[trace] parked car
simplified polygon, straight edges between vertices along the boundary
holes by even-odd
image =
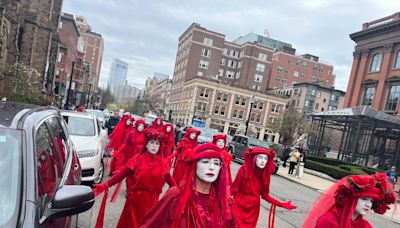
[[[105,149],[107,137],[107,132],[101,126],[98,120],[93,115],[86,113],[63,111],[62,114],[67,125],[70,136],[76,148],[77,152],[82,168],[82,181],[91,182],[95,184],[101,183],[104,175],[104,164],[103,157],[105,153]]]
[[[101,125],[101,126],[105,126],[106,119],[104,114],[101,110],[87,109],[85,111],[92,114],[96,117],[97,117]]]
[[[201,135],[198,138],[198,143],[201,144],[208,143],[212,142],[212,140],[214,135],[220,133],[217,130],[208,128],[194,127],[197,129],[201,131]]]
[[[18,103],[0,102],[0,172],[3,176],[0,180],[1,195],[0,200],[1,209],[0,218],[0,227],[77,227],[77,214],[90,209],[94,203],[94,195],[90,187],[81,185],[81,167],[74,147],[60,112],[56,109],[39,107]]]
[[[261,147],[267,149],[272,149],[272,147],[275,143],[271,142],[267,142],[252,138],[247,136],[241,135],[234,135],[232,140],[228,145],[228,152],[232,154],[233,158],[239,161],[243,162],[244,160],[242,156],[242,155],[247,148],[256,147]],[[275,170],[274,174],[275,173],[277,172],[281,163],[281,159],[277,156],[274,158]]]

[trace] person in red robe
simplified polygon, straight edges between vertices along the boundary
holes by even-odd
[[[313,208],[309,214],[303,225],[304,228],[312,227],[315,228],[372,228],[372,225],[362,217],[372,211],[379,214],[383,214],[389,209],[388,205],[397,203],[397,195],[388,181],[386,174],[382,173],[378,173],[373,175],[357,175],[344,177],[333,185],[314,203]]]
[[[186,228],[190,227],[207,228],[219,228],[234,227],[234,222],[229,212],[227,182],[224,162],[220,149],[215,144],[207,143],[199,146],[192,150],[189,169],[180,185],[170,188],[163,197],[148,213],[142,221],[139,227],[144,228],[154,227],[161,228]]]
[[[135,119],[128,114],[124,114],[112,133],[109,137],[110,141],[108,145],[107,144],[107,149],[108,151],[111,147],[113,150],[113,152],[111,160],[110,169],[109,175],[112,176],[121,166],[122,161],[123,163],[123,156],[119,153],[118,153],[120,148],[124,143],[127,137],[133,130],[132,126]]]
[[[173,125],[169,123],[168,123],[163,126],[164,140],[162,147],[162,153],[165,158],[166,158],[172,154],[175,147],[175,137]]]
[[[162,133],[154,129],[148,129],[145,133],[145,141],[146,148],[126,163],[126,167],[116,174],[110,179],[103,184],[95,185],[94,192],[96,196],[126,178],[133,184],[131,185],[127,185],[127,197],[124,208],[117,225],[118,228],[136,228],[146,214],[158,201],[164,185],[167,181],[170,187],[176,185],[170,174],[165,160],[159,152],[160,147],[162,143]],[[102,204],[97,222],[96,227],[102,227],[103,223],[107,194],[105,194]]]
[[[213,143],[218,146],[221,150],[223,154],[224,160],[226,161],[227,169],[228,184],[231,185],[232,183],[232,178],[231,173],[230,166],[232,159],[232,155],[228,153],[227,148],[227,135],[225,134],[217,134],[213,136],[212,144]]]
[[[162,118],[157,117],[152,123],[151,128],[153,128],[161,132],[163,131],[163,123]]]
[[[268,227],[273,228],[274,226],[275,207],[278,206],[291,210],[297,208],[291,204],[291,201],[285,202],[281,202],[269,195],[270,178],[275,168],[273,158],[276,156],[274,151],[258,147],[254,147],[246,150],[243,154],[245,161],[243,166],[241,166],[233,183],[230,188],[233,204],[232,208],[234,217],[238,227],[245,228],[256,228],[260,210],[260,197],[272,204],[270,210],[269,223]]]
[[[178,185],[183,178],[188,169],[190,164],[190,156],[189,156],[192,152],[193,149],[197,146],[198,142],[198,137],[201,133],[202,132],[194,128],[190,128],[188,129],[187,129],[184,137],[179,143],[176,150],[173,155],[170,156],[170,158],[176,157],[175,168],[174,166],[173,177],[175,181]]]

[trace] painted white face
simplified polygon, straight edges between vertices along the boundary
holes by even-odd
[[[139,124],[137,128],[138,131],[140,132],[144,130],[144,124]]]
[[[217,147],[220,147],[218,148],[223,149],[225,147],[225,143],[224,139],[218,139],[216,142]]]
[[[131,125],[131,120],[129,118],[126,122],[127,127],[128,126]]]
[[[371,211],[373,203],[373,201],[371,197],[360,197],[357,202],[355,209],[355,212],[362,216],[365,215]]]
[[[220,159],[214,158],[205,158],[198,160],[196,167],[196,176],[201,180],[208,183],[213,183],[218,177],[221,167],[221,163]]]
[[[194,132],[189,135],[189,136],[191,139],[195,139],[197,134]]]
[[[157,121],[157,125],[160,125],[161,124],[161,120],[158,119]]]
[[[146,147],[148,152],[152,154],[157,154],[159,150],[160,146],[160,142],[157,140],[151,140],[147,143]]]
[[[256,166],[261,169],[264,169],[266,165],[268,160],[268,156],[264,154],[258,154],[256,158]]]
[[[167,126],[166,128],[166,132],[170,132],[171,130],[171,126]]]

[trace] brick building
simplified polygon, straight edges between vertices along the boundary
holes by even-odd
[[[334,87],[335,83],[335,76],[333,72],[333,65],[331,65],[319,62],[319,57],[313,55],[307,54],[299,56],[283,52],[278,52],[273,54],[272,60],[272,64],[271,77],[269,77],[268,88],[272,89],[293,87],[292,86],[297,83],[301,83],[305,82],[318,84],[325,87]]]
[[[1,36],[0,53],[0,62],[12,65],[18,62],[31,67],[37,71],[42,77],[43,83],[48,93],[52,94],[54,89],[54,78],[58,47],[58,42],[57,29],[59,22],[62,4],[62,0],[46,1],[32,0],[34,1],[22,0],[18,1],[10,0],[1,0],[0,9],[0,32]]]
[[[84,62],[91,64],[91,74],[90,82],[94,87],[95,91],[98,88],[102,61],[104,49],[104,41],[101,34],[94,32],[90,26],[87,22],[85,17],[81,16],[76,16],[75,20],[78,27],[81,35],[85,43],[84,56]]]
[[[352,107],[362,105],[367,105],[390,114],[399,114],[400,82],[400,12],[393,15],[369,22],[362,25],[362,30],[351,34],[350,37],[356,43],[355,50],[353,54],[353,63],[344,104],[344,107]]]

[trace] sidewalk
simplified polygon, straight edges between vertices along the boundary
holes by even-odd
[[[326,191],[336,180],[329,176],[325,174],[312,170],[308,169],[304,169],[304,173],[302,178],[300,179],[294,176],[288,175],[288,167],[286,167],[280,166],[278,171],[277,174],[278,175],[291,181],[313,189],[317,191],[322,193]],[[400,205],[398,202],[397,207],[397,213],[392,217],[393,208],[394,208],[392,204],[391,209],[392,210],[387,211],[384,215],[380,215],[400,223],[400,215],[399,208],[400,210]]]

